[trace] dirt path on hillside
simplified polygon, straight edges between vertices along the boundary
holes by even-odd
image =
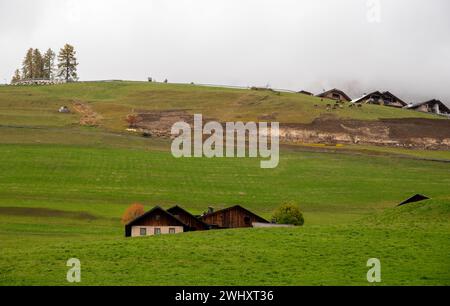
[[[91,106],[87,104],[83,103],[79,101],[74,101],[73,104],[73,108],[77,113],[81,114],[81,117],[79,123],[83,126],[98,126],[101,119],[101,116],[93,110]]]

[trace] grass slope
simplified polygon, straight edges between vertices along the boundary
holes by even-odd
[[[278,121],[282,123],[308,123],[323,114],[329,114],[325,106],[331,101],[299,94],[285,93],[278,95],[267,91],[254,91],[239,89],[220,88],[188,85],[167,84],[136,82],[94,82],[90,83],[77,83],[53,86],[9,87],[0,87],[0,125],[27,126],[64,126],[77,123],[77,115],[60,115],[56,112],[61,105],[69,105],[75,100],[90,104],[104,119],[101,123],[103,127],[117,131],[123,131],[125,127],[124,117],[134,110],[164,110],[181,109],[186,110],[190,113],[202,113],[205,117],[218,119],[224,121],[257,121],[259,116],[270,115],[275,113]],[[333,112],[337,117],[367,120],[374,120],[382,118],[408,118],[413,117],[438,118],[428,114],[386,107],[368,105],[361,109],[354,109],[346,108]],[[313,106],[320,105],[319,109]]]
[[[0,87],[0,285],[66,285],[67,260],[75,256],[82,261],[82,285],[141,285],[366,285],[367,260],[373,257],[381,259],[383,285],[450,285],[450,192],[450,164],[403,157],[450,159],[449,152],[412,151],[368,147],[320,148],[282,147],[280,167],[270,171],[260,169],[258,159],[174,159],[169,152],[167,141],[141,138],[122,133],[124,115],[132,109],[187,109],[221,119],[237,118],[253,120],[260,115],[278,112],[280,119],[289,122],[308,122],[321,114],[313,105],[322,103],[320,99],[292,94],[273,95],[269,93],[182,85],[118,82],[70,84],[48,87]],[[305,227],[284,229],[245,229],[202,232],[125,240],[119,218],[130,202],[141,201],[149,208],[157,204],[167,207],[177,203],[198,214],[211,204],[218,208],[239,203],[269,219],[274,207],[291,200],[298,202],[305,213]],[[79,127],[77,114],[64,116],[57,113],[58,106],[80,100],[90,104],[104,119],[98,128]],[[362,119],[426,115],[383,107],[369,106],[360,110],[344,110],[339,116]],[[415,193],[430,195],[434,200],[396,208],[396,204]]]

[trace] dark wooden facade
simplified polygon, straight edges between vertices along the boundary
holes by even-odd
[[[206,214],[201,217],[202,221],[212,226],[212,228],[239,228],[252,227],[254,223],[269,223],[268,221],[244,208],[238,205],[229,208]]]
[[[174,206],[166,211],[176,217],[180,220],[187,226],[188,226],[190,231],[194,231],[207,230],[211,227],[210,226],[201,220],[182,208],[178,206]]]
[[[159,227],[182,226],[185,232],[188,228],[182,221],[166,211],[160,207],[156,207],[132,221],[125,226],[125,237],[132,237],[132,226],[151,226]]]

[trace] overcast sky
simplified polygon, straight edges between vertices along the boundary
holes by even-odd
[[[21,63],[28,47],[36,47],[44,51],[50,47],[57,51],[67,42],[73,44],[78,52],[80,80],[112,79],[145,80],[149,75],[161,81],[166,78],[171,82],[189,82],[251,86],[255,85],[317,92],[334,87],[342,88],[354,97],[373,90],[389,90],[407,100],[415,102],[437,97],[450,104],[450,0],[217,0],[0,0],[0,83],[9,82],[14,71]]]

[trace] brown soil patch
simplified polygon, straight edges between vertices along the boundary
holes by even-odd
[[[80,125],[87,126],[98,126],[101,118],[101,116],[94,111],[93,110],[90,105],[78,101],[74,101],[76,102],[73,102],[73,109],[78,113],[82,115],[80,119]]]
[[[281,128],[281,138],[289,142],[318,143],[357,143],[409,147],[417,147],[431,149],[450,148],[450,120],[425,119],[421,118],[393,119],[385,119],[374,121],[347,120],[328,117],[323,117],[315,120],[309,124],[283,124]]]
[[[0,215],[22,216],[43,217],[53,217],[68,218],[84,220],[94,220],[98,219],[97,217],[88,213],[84,212],[68,212],[59,210],[55,210],[43,208],[33,208],[11,207],[0,207]]]

